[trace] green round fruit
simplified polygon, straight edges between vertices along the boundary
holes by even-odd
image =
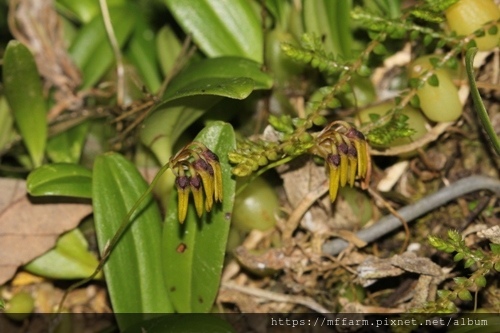
[[[482,28],[487,23],[500,19],[500,10],[493,0],[459,0],[445,11],[447,22],[451,30],[462,36],[467,36]],[[484,36],[475,38],[476,44],[479,50],[487,51],[492,49],[499,45],[500,39],[499,24],[497,24],[495,29],[486,32]]]
[[[17,321],[21,321],[28,317],[32,313],[34,309],[34,299],[29,293],[25,292],[19,292],[13,296],[7,305],[5,309],[5,314],[10,318]]]
[[[277,195],[271,186],[262,178],[256,178],[240,193],[236,197],[233,211],[232,220],[234,227],[244,231],[249,231],[253,229],[262,230],[268,230],[274,227],[276,223],[275,215],[279,212],[279,203]]]
[[[455,121],[461,116],[463,109],[458,95],[458,91],[447,71],[443,69],[437,69],[434,72],[438,82],[437,86],[431,85],[431,78],[421,87],[416,91],[420,102],[420,107],[428,119],[437,122],[444,122]],[[427,71],[433,68],[428,56],[416,60],[409,66],[409,77],[414,78],[421,77]]]

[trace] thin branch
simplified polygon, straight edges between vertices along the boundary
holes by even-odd
[[[283,232],[283,239],[286,240],[290,239],[292,235],[294,230],[298,227],[299,223],[303,216],[315,202],[327,193],[329,188],[329,183],[327,179],[319,186],[315,189],[308,193],[300,202],[289,217],[286,224],[285,229]]]
[[[184,41],[181,51],[177,57],[174,63],[173,67],[165,78],[157,94],[157,97],[160,98],[162,97],[169,83],[174,76],[181,70],[197,49],[195,45],[189,48],[192,38],[189,34]]]
[[[230,289],[256,297],[265,299],[276,302],[282,302],[298,304],[302,305],[316,312],[324,314],[328,318],[334,319],[335,318],[331,310],[327,309],[309,297],[289,295],[273,292],[257,288],[239,285],[235,283],[229,282],[222,282],[222,288]]]
[[[407,221],[381,196],[377,191],[369,187],[368,191],[375,199],[380,201],[389,211],[392,215],[399,219],[404,229],[405,233],[405,239],[400,251],[401,255],[405,250],[409,243],[410,236],[410,232]]]

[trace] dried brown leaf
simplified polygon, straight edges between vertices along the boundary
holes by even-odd
[[[26,185],[24,181],[15,179],[0,178],[0,224],[0,285],[9,280],[15,273],[18,267],[25,264],[49,250],[54,246],[59,235],[76,227],[85,215],[91,214],[92,208],[90,204],[60,203],[33,203],[26,192]]]

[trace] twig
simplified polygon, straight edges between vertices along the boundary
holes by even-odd
[[[265,232],[255,229],[250,232],[246,238],[240,246],[241,246],[249,250],[255,249],[260,241],[265,237],[269,236],[270,231]],[[240,270],[240,265],[236,259],[232,259],[224,268],[223,275],[222,273],[221,281],[228,281],[238,274]]]
[[[191,35],[188,35],[184,41],[181,51],[178,55],[174,63],[174,67],[173,67],[165,78],[158,92],[157,93],[157,97],[160,98],[162,97],[169,83],[172,79],[184,66],[187,62],[192,56],[196,50],[196,47],[194,46],[190,48],[189,47],[191,43],[192,37]]]
[[[233,290],[250,295],[256,297],[263,298],[271,301],[278,302],[282,302],[298,304],[302,305],[310,309],[319,313],[325,314],[325,317],[334,318],[332,311],[327,309],[309,297],[289,295],[273,292],[257,288],[245,286],[241,286],[231,282],[223,282],[221,286],[224,288]]]
[[[106,0],[99,0],[101,10],[106,31],[116,60],[117,84],[117,103],[120,107],[123,104],[125,87],[124,66],[121,51],[115,35],[111,21],[109,12]]]
[[[398,218],[402,225],[403,225],[405,232],[405,240],[401,248],[400,254],[403,253],[408,245],[410,236],[410,232],[407,221],[376,191],[369,187],[368,191],[373,197],[381,202],[389,211],[394,217]]]
[[[432,194],[425,197],[414,204],[405,207],[397,211],[399,215],[409,222],[450,201],[468,193],[480,190],[488,190],[500,195],[500,180],[487,177],[475,175],[460,180]],[[361,239],[369,243],[401,227],[401,221],[396,217],[392,215],[388,215],[380,219],[377,223],[366,229],[359,231],[356,235]],[[336,255],[347,247],[348,243],[341,239],[336,239],[326,242],[323,246],[323,252],[332,255]]]
[[[300,202],[289,217],[286,223],[285,228],[283,232],[283,239],[286,240],[290,239],[294,230],[297,228],[302,217],[307,211],[311,206],[311,205],[328,192],[329,186],[328,180],[326,180],[318,187],[312,191],[307,194]]]

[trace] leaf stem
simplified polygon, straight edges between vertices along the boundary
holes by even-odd
[[[465,62],[466,66],[466,70],[471,91],[472,98],[474,103],[475,109],[488,136],[493,146],[496,153],[500,156],[500,141],[494,130],[490,120],[487,112],[483,103],[475,81],[473,69],[473,63],[474,57],[477,52],[477,48],[475,47],[467,49]]]

